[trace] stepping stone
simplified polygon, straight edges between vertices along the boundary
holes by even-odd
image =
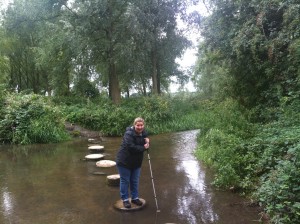
[[[92,151],[96,151],[101,152],[99,151],[104,151],[104,146],[98,145],[90,145],[92,146],[88,146],[88,149]]]
[[[105,156],[102,154],[88,154],[90,155],[86,155],[85,158],[89,160],[96,160],[101,159]]]
[[[116,162],[109,160],[103,160],[96,162],[96,166],[99,167],[112,167],[116,165]]]
[[[120,184],[120,175],[118,174],[113,174],[115,175],[111,175],[107,176],[107,180],[106,180],[108,185],[111,186],[119,186]]]
[[[101,139],[98,139],[90,138],[89,137],[88,142],[93,143],[101,143],[102,142]]]
[[[108,175],[106,173],[102,172],[101,172],[96,171],[91,174],[95,175]]]
[[[114,203],[116,204],[113,205],[115,209],[122,211],[135,211],[140,210],[144,208],[146,204],[146,201],[144,199],[140,198],[139,199],[143,204],[140,206],[134,205],[136,204],[131,203],[131,208],[127,208],[123,207],[123,201],[121,199]],[[131,199],[130,200],[131,202]]]

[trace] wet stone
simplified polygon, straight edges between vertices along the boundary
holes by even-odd
[[[119,186],[120,184],[120,175],[118,174],[113,174],[115,175],[111,175],[107,176],[107,180],[106,180],[108,185],[111,186]]]
[[[116,165],[116,162],[109,160],[103,160],[96,162],[96,166],[99,167],[112,167]]]
[[[90,145],[89,147],[88,145],[88,150],[91,152],[97,153],[98,152],[103,152],[104,150],[104,146],[98,145]]]
[[[86,155],[85,158],[85,159],[90,160],[98,160],[103,158],[105,156],[102,154],[88,154],[90,155]]]
[[[132,203],[131,204],[131,208],[125,208],[123,205],[123,201],[121,199],[116,202],[115,201],[114,208],[121,211],[137,211],[143,209],[146,205],[146,201],[144,199],[140,198],[139,199],[143,204],[140,206],[138,206]],[[130,201],[131,202],[131,198]]]
[[[102,139],[100,138],[89,138],[88,141],[90,143],[97,144],[102,142]]]

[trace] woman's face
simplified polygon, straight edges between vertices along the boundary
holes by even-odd
[[[137,134],[141,134],[144,129],[144,123],[142,122],[136,122],[135,126],[134,124],[135,130],[135,131]]]

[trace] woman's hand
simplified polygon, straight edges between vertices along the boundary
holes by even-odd
[[[145,142],[147,143],[144,144],[144,148],[147,149],[148,149],[150,145],[150,141],[149,138],[145,138]]]

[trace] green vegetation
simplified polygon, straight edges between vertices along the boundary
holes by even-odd
[[[300,13],[299,1],[256,0],[242,1],[232,1],[210,0],[207,5],[210,9],[210,14],[200,24],[201,35],[204,39],[199,45],[199,55],[194,76],[194,80],[199,91],[214,102],[205,115],[210,122],[206,123],[199,136],[199,146],[196,154],[216,171],[214,184],[221,188],[230,188],[250,195],[262,205],[269,216],[271,223],[287,224],[300,222],[300,207],[299,200],[300,196],[299,137],[300,132],[299,123],[299,99],[300,87],[299,83],[300,43],[299,23]]]
[[[275,223],[297,223],[299,220],[300,203],[299,205],[300,191],[299,183],[300,177],[300,118],[299,113],[300,101],[287,101],[280,107],[271,109],[265,111],[277,111],[277,120],[263,124],[249,122],[251,121],[252,111],[247,112],[232,100],[227,100],[217,105],[213,105],[209,111],[205,114],[207,122],[199,135],[199,143],[196,155],[207,164],[211,166],[216,172],[214,183],[216,187],[234,189],[250,196],[264,206],[271,219]],[[265,114],[269,118],[271,115]]]
[[[187,23],[196,24],[197,13],[188,13],[186,7],[198,1],[190,0],[181,1],[173,0],[163,1],[129,0],[112,1],[108,0],[19,0],[13,0],[0,15],[0,81],[6,82],[8,87],[19,92],[29,90],[37,94],[61,96],[71,96],[98,97],[100,93],[108,91],[109,98],[116,104],[120,103],[122,94],[130,95],[132,90],[146,96],[149,92],[159,94],[168,89],[172,79],[177,78],[182,83],[187,81],[188,77],[180,68],[176,60],[191,43],[185,35],[185,31],[177,23],[179,17]]]
[[[100,130],[104,135],[113,136],[118,136],[122,135],[126,127],[132,123],[135,117],[140,116],[146,119],[148,131],[152,134],[157,134],[165,132],[198,129],[201,122],[194,122],[198,120],[198,108],[200,106],[196,96],[192,97],[185,94],[180,94],[177,96],[168,96],[136,97],[123,99],[120,105],[114,105],[110,100],[105,101],[99,99],[95,99],[86,103],[82,103],[70,105],[60,103],[60,107],[67,120],[67,121],[81,125],[92,130]]]
[[[1,99],[0,118],[0,136],[1,142],[19,144],[42,143],[57,142],[69,139],[68,135],[65,131],[62,114],[59,112],[58,108],[43,96],[32,94],[3,94]]]
[[[232,100],[229,99],[221,103],[210,103],[210,105],[203,114],[206,118],[198,138],[199,138],[199,145],[197,153],[196,151],[197,156],[207,164],[216,169],[217,173],[214,183],[218,186],[227,187],[231,187],[236,185],[240,186],[244,182],[242,176],[246,174],[248,168],[245,162],[249,162],[256,157],[249,155],[245,156],[247,149],[241,146],[245,140],[247,140],[253,137],[257,128],[248,121],[239,104]]]
[[[65,121],[76,124],[91,130],[95,130],[100,132],[106,136],[121,136],[127,126],[131,125],[135,117],[142,116],[148,123],[147,128],[151,134],[157,134],[167,132],[196,129],[200,128],[200,117],[198,111],[200,106],[198,96],[190,96],[187,94],[180,94],[177,96],[162,96],[127,98],[123,99],[121,105],[114,105],[110,99],[100,97],[89,100],[83,98],[65,97],[61,98],[45,97],[34,94],[15,94],[7,93],[2,95],[1,114],[1,126],[0,137],[2,142],[20,144],[39,143],[56,142],[68,139],[64,126]]]

